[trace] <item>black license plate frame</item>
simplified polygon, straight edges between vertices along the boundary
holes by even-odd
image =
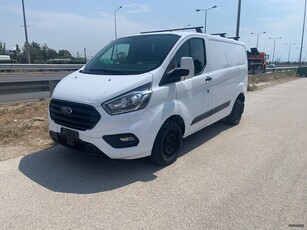
[[[62,127],[61,130],[61,135],[66,138],[66,144],[72,146],[74,145],[75,141],[78,141],[79,139],[79,133],[76,131],[65,128]]]

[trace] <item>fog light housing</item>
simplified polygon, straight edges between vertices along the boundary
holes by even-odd
[[[139,140],[134,134],[128,133],[123,133],[125,134],[106,135],[102,137],[106,142],[114,148],[121,148],[134,147],[138,145],[139,141]]]

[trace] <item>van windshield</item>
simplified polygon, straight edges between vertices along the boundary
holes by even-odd
[[[152,70],[160,66],[173,46],[178,41],[179,37],[178,35],[168,34],[156,34],[154,35],[143,35],[120,38],[112,42],[104,48],[87,63],[81,73],[91,74],[112,75],[124,75],[141,74]]]

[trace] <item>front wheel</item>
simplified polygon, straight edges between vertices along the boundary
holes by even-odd
[[[179,125],[175,123],[171,125],[162,126],[162,127],[158,133],[156,138],[154,144],[150,158],[154,163],[164,166],[169,165],[176,161],[181,147],[182,141],[182,133],[181,129]]]
[[[227,123],[233,125],[238,125],[240,122],[242,115],[244,107],[244,103],[239,99],[236,99],[235,104],[234,102],[233,108],[230,115],[227,117],[226,118]]]

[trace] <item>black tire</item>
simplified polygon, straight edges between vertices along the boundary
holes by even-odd
[[[158,133],[156,138],[154,144],[150,158],[151,161],[157,164],[162,166],[166,166],[171,164],[176,161],[182,144],[182,131],[180,127],[177,123],[173,123],[171,124],[163,125],[159,132]]]
[[[240,122],[244,108],[244,104],[240,99],[236,99],[235,104],[234,102],[233,108],[230,115],[227,117],[226,118],[226,122],[229,124],[234,125],[238,125]]]

